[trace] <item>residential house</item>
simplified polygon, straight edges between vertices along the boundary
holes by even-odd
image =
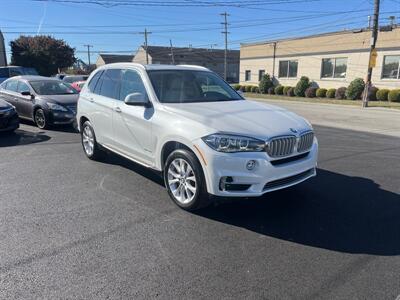
[[[111,54],[99,54],[99,55],[96,62],[96,67],[98,67],[102,66],[106,64],[124,62],[132,62],[134,57],[134,55],[129,55]]]
[[[203,48],[181,47],[147,46],[148,64],[164,64],[187,65],[196,65],[203,66],[217,73],[222,77],[224,76],[224,50],[219,49]],[[228,50],[227,55],[227,82],[239,82],[239,66],[240,50]],[[146,52],[145,46],[140,46],[133,60],[135,62],[145,64],[147,63]]]

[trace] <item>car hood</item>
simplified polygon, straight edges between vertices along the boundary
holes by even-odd
[[[0,110],[3,110],[11,107],[11,105],[7,102],[3,100],[0,99]]]
[[[265,139],[276,136],[295,133],[293,131],[301,132],[312,129],[311,125],[303,118],[285,109],[276,106],[243,99],[242,101],[229,101],[176,104],[164,104],[166,110],[182,116],[190,120],[196,121],[210,128],[211,131],[216,132],[234,133]]]
[[[39,95],[38,98],[39,98],[46,101],[56,103],[63,105],[70,105],[77,104],[79,94],[70,94],[66,95]]]

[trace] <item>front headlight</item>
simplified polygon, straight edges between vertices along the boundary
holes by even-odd
[[[60,105],[55,103],[47,102],[47,106],[52,110],[63,111],[69,111],[66,108]]]
[[[222,152],[257,152],[264,151],[265,145],[265,141],[260,140],[253,138],[243,136],[227,134],[221,134],[215,133],[217,134],[213,134],[203,137],[202,139],[208,146],[217,151]]]

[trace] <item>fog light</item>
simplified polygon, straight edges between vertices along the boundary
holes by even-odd
[[[226,189],[226,184],[228,184],[233,182],[233,178],[229,176],[223,176],[225,177],[221,177],[219,185],[220,190],[225,191]]]
[[[246,165],[246,167],[248,170],[252,170],[254,169],[256,165],[256,161],[254,160],[249,160]]]

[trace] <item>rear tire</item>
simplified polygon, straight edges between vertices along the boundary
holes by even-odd
[[[164,181],[169,195],[174,202],[176,204],[181,208],[188,211],[193,211],[209,205],[210,201],[210,197],[207,192],[205,179],[201,164],[199,162],[193,153],[184,149],[179,149],[172,152],[168,157],[165,163],[164,170]]]
[[[97,142],[94,130],[90,122],[86,121],[82,126],[81,131],[81,140],[84,152],[87,157],[92,160],[100,160],[104,158],[106,153],[102,150]]]

